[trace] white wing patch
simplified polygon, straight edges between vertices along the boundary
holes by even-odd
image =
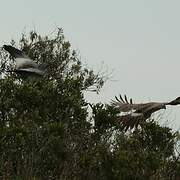
[[[142,113],[131,113],[131,116],[134,117],[139,117],[143,115]]]
[[[119,116],[121,116],[121,117],[129,115],[133,117],[137,117],[142,116],[142,113],[135,113],[136,110],[134,109],[130,110],[132,111],[125,112],[121,112],[120,111]]]
[[[38,68],[38,64],[32,61],[31,59],[27,58],[16,58],[15,61],[16,61],[16,65],[17,69],[23,68],[23,66],[30,66],[36,68]]]

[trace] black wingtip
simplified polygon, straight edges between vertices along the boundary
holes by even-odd
[[[132,97],[130,100],[130,104],[133,104]]]
[[[126,95],[124,95],[125,101],[127,103],[129,103]]]
[[[3,47],[6,51],[10,52],[8,51],[13,48],[11,45],[3,45]]]
[[[115,98],[119,103],[120,101],[116,95]]]
[[[16,48],[10,45],[3,45],[3,48],[8,52],[9,52],[10,55],[15,58],[22,57],[23,56],[23,52]]]
[[[121,95],[120,94],[120,98],[123,103],[125,103],[125,102]]]

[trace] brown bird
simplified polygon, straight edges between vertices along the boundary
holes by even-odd
[[[122,125],[123,129],[128,130],[129,128],[131,129],[138,126],[140,123],[141,122],[146,120],[151,117],[152,113],[153,113],[161,109],[166,109],[166,105],[179,105],[180,103],[180,97],[177,97],[175,100],[168,102],[161,103],[157,102],[142,103],[138,104],[133,103],[132,99],[128,100],[126,95],[124,96],[124,100],[120,94],[119,98],[115,96],[115,99],[117,100],[112,100],[111,105],[116,108],[120,110],[120,114],[118,119],[119,119]]]

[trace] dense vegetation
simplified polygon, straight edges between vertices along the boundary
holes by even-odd
[[[19,47],[33,59],[39,62],[48,64],[47,71],[45,76],[41,78],[29,78],[23,79],[15,74],[6,71],[13,68],[13,59],[4,51],[0,50],[1,68],[0,91],[0,175],[1,179],[38,179],[87,180],[101,180],[168,179],[180,179],[180,162],[178,150],[179,136],[179,132],[173,132],[169,127],[162,127],[153,120],[146,122],[140,127],[136,129],[125,133],[115,118],[119,112],[106,104],[92,104],[84,99],[84,92],[88,90],[99,92],[104,83],[103,79],[97,75],[91,70],[84,68],[76,52],[72,50],[70,44],[64,37],[62,30],[60,28],[58,32],[51,37],[47,36],[43,37],[39,35],[35,32],[31,32],[28,36],[23,34],[19,43],[11,42],[14,46]]]

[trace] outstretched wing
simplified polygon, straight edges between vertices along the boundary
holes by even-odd
[[[131,129],[138,126],[140,122],[141,121],[145,118],[144,117],[143,111],[139,110],[142,108],[142,104],[133,104],[133,103],[132,99],[128,100],[127,96],[125,94],[124,98],[120,95],[119,94],[119,99],[116,95],[115,98],[117,100],[112,100],[111,105],[121,111],[117,119],[119,123],[120,123],[122,127],[125,131],[130,128]]]
[[[117,119],[119,122],[123,130],[124,129],[126,132],[129,128],[132,129],[135,127],[139,127],[138,126],[140,123],[141,122],[144,120],[144,115],[141,113],[137,113],[133,114],[134,113],[122,116],[119,116]]]
[[[116,108],[117,108],[122,112],[126,112],[130,111],[134,109],[135,110],[138,106],[137,104],[133,104],[133,102],[131,98],[128,102],[127,96],[125,94],[124,99],[123,99],[121,95],[119,95],[119,99],[116,95],[115,98],[117,100],[112,100],[111,105]]]
[[[127,130],[129,128],[133,129],[131,128],[137,127],[140,122],[145,120],[151,117],[151,114],[161,109],[165,109],[165,108],[167,104],[165,103],[161,103],[153,102],[137,104],[133,104],[132,100],[131,98],[129,102],[126,96],[124,96],[124,100],[120,94],[119,99],[116,97],[116,101],[112,101],[111,105],[120,110],[120,115],[119,113],[118,119],[123,128],[123,129]]]
[[[45,69],[44,65],[43,64],[39,66],[38,64],[31,59],[21,51],[19,49],[15,48],[12,46],[8,45],[4,45],[3,48],[7,51],[8,51],[11,56],[15,58],[16,64],[16,70],[14,72],[21,74],[27,74],[31,75],[32,74],[36,74],[40,76],[44,75]]]
[[[8,51],[11,56],[15,58],[16,63],[16,67],[17,69],[24,68],[38,68],[38,64],[32,61],[34,60],[31,59],[20,50],[9,45],[4,45],[3,48],[7,51]]]
[[[27,56],[26,57],[22,51],[18,49],[13,47],[14,46],[8,45],[3,45],[3,48],[7,51],[8,51],[11,56],[15,58],[26,58]]]

